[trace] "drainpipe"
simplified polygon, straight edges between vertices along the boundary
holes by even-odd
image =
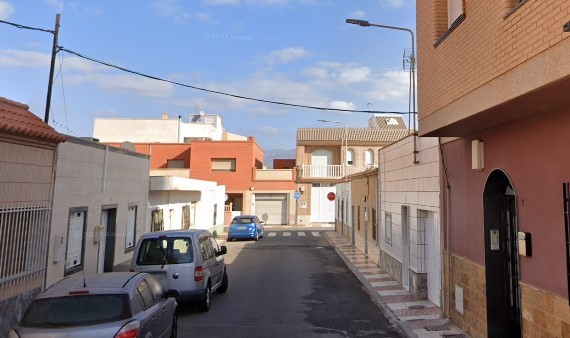
[[[108,161],[108,154],[109,148],[106,144],[105,148],[104,161],[103,173],[102,180],[102,192],[105,192],[106,184],[107,169]]]
[[[451,204],[451,189],[444,160],[443,151],[443,145],[441,142],[441,138],[438,138],[438,142],[440,153],[440,174],[443,170],[443,178],[440,182],[440,191],[443,191],[444,185],[447,198],[446,204],[444,201],[444,195],[440,193],[440,212],[443,205],[445,212],[445,226],[440,228],[440,243],[446,237],[448,256],[448,264],[446,265],[447,275],[447,297],[446,295],[447,302],[445,302],[447,312],[449,317],[451,316],[450,305],[451,301],[450,296],[451,298],[451,228],[450,224]],[[445,266],[445,258],[442,254],[442,262]],[[442,269],[441,280],[444,280],[444,274]],[[447,227],[447,233],[444,237],[444,231]],[[445,246],[441,245],[442,249]]]
[[[177,143],[181,143],[180,141],[181,125],[181,115],[179,115],[178,120],[178,130],[177,139]]]
[[[47,245],[47,253],[45,263],[44,277],[42,291],[46,289],[47,285],[48,272],[49,258],[50,258],[49,251],[52,241],[51,237],[52,235],[53,212],[54,204],[55,187],[57,172],[57,168],[59,148],[60,143],[56,147],[54,151],[52,170],[51,189],[51,196],[49,216],[47,217],[49,222],[48,224]],[[55,245],[53,249],[55,250]]]

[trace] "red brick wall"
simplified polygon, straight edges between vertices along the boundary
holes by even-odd
[[[296,167],[296,159],[274,159],[273,162],[273,169],[291,169]]]
[[[562,25],[570,19],[570,0],[527,0],[507,18],[502,17],[514,6],[511,0],[464,0],[466,19],[437,47],[433,46],[442,33],[441,23],[445,18],[447,0],[433,0],[431,1],[416,1],[417,11],[418,75],[418,97],[420,124],[422,119],[432,114],[443,107],[532,58],[565,39],[570,38],[570,34],[562,31]]]

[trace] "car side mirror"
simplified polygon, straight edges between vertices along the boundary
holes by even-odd
[[[217,256],[222,255],[228,254],[227,253],[227,247],[222,245],[220,248],[221,249],[217,252]]]
[[[262,224],[265,222],[263,221],[258,222],[261,224]]]
[[[165,296],[168,298],[174,297],[175,299],[178,295],[178,292],[176,290],[170,289],[165,292]]]

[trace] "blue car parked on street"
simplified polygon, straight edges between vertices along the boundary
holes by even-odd
[[[263,237],[264,233],[263,221],[260,221],[258,217],[254,215],[243,215],[234,217],[229,227],[228,234],[228,241],[235,239],[254,239],[256,242],[258,239]]]

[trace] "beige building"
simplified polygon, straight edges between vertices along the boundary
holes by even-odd
[[[378,151],[385,146],[394,142],[408,135],[409,131],[400,116],[373,116],[369,122],[370,127],[366,128],[298,128],[297,133],[296,160],[297,170],[297,182],[298,190],[301,194],[298,220],[298,224],[321,223],[335,223],[335,203],[328,198],[330,192],[337,194],[335,184],[343,178],[378,166]]]
[[[149,157],[138,153],[76,138],[69,137],[67,141],[58,146],[54,194],[53,210],[49,251],[47,257],[47,268],[46,287],[67,276],[79,273],[99,273],[113,271],[114,267],[131,259],[133,250],[140,235],[150,230],[148,203],[149,185]]]
[[[51,207],[56,148],[59,143],[65,141],[65,137],[57,132],[30,111],[28,106],[20,103],[0,98],[0,337],[6,337],[9,329],[17,324],[32,298],[44,289],[46,262],[46,253],[48,248]]]

